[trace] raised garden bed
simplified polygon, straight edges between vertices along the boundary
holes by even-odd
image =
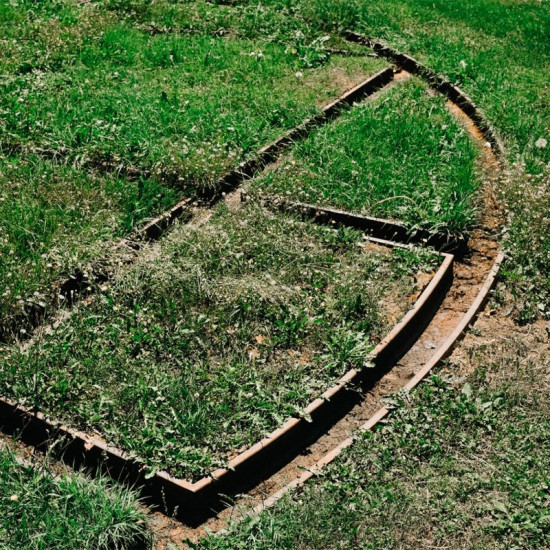
[[[327,205],[374,216],[403,220],[409,227],[421,227],[440,232],[459,234],[471,229],[474,220],[475,196],[480,182],[476,166],[477,150],[464,129],[446,109],[444,96],[429,96],[427,85],[413,79],[396,86],[378,98],[356,106],[333,123],[320,129],[299,144],[273,169],[269,169],[251,184],[252,189],[310,203]]]
[[[26,407],[35,408],[76,428],[98,434],[148,466],[150,470],[165,469],[175,475],[195,479],[226,463],[290,416],[303,416],[305,407],[350,369],[369,367],[369,353],[379,338],[405,314],[439,262],[438,256],[428,252],[365,247],[360,231],[322,227],[285,217],[269,215],[252,203],[234,213],[221,206],[210,223],[199,227],[181,226],[158,245],[157,249],[126,272],[122,271],[91,305],[77,307],[70,319],[23,349],[5,348],[1,363],[1,393]]]

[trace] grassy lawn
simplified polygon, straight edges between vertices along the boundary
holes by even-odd
[[[224,30],[240,38],[267,38],[290,47],[300,55],[301,46],[310,52],[315,49],[314,41],[323,35],[331,36],[328,45],[341,44],[338,33],[345,29],[351,29],[381,40],[416,57],[463,88],[483,107],[505,141],[515,161],[519,155],[526,163],[529,171],[541,171],[550,159],[549,148],[538,148],[535,142],[544,136],[550,123],[550,116],[546,107],[548,99],[549,7],[547,3],[531,0],[519,3],[511,0],[467,0],[459,4],[442,0],[416,0],[404,3],[398,0],[382,0],[378,2],[331,0],[249,0],[241,2],[195,2],[175,3],[164,0],[104,0],[95,3],[136,25],[148,25],[174,33],[212,32]]]
[[[506,143],[511,159],[524,161],[528,171],[541,171],[550,160],[550,149],[536,147],[537,140],[547,134],[550,118],[547,103],[550,91],[548,74],[550,47],[548,21],[550,17],[550,8],[547,3],[531,0],[520,3],[504,0],[468,0],[459,5],[441,0],[419,0],[406,4],[393,0],[384,0],[375,5],[361,2],[361,16],[353,26],[415,56],[437,71],[441,72],[471,95],[484,110]]]
[[[14,158],[4,163],[0,172],[0,315],[0,334],[8,337],[13,329],[11,318],[26,311],[32,303],[48,304],[54,298],[49,289],[62,273],[72,273],[77,266],[85,272],[93,259],[106,254],[106,244],[114,238],[128,233],[140,222],[156,211],[167,208],[177,202],[177,193],[152,181],[130,180],[112,175],[84,172],[68,165],[56,164],[35,155]]]
[[[208,224],[200,226],[181,226],[134,266],[121,272],[90,307],[81,306],[68,321],[26,349],[5,348],[0,363],[0,393],[83,428],[98,430],[114,443],[156,467],[168,468],[178,475],[197,477],[226,462],[229,453],[245,448],[304,407],[351,367],[363,368],[371,348],[412,304],[412,295],[418,291],[415,275],[420,271],[431,271],[439,261],[432,253],[361,248],[362,236],[358,231],[330,229],[266,214],[252,203],[235,213],[221,206]]]
[[[33,466],[18,459],[12,450],[2,445],[0,449],[0,549],[5,550],[102,550],[134,550],[150,548],[150,536],[147,532],[145,514],[136,505],[137,496],[129,490],[111,486],[103,479],[92,480],[80,473],[60,474],[50,470],[47,463]]]
[[[378,0],[186,0],[0,0],[0,319],[6,321],[33,301],[48,303],[51,282],[102,255],[111,242],[181,198],[209,188],[221,174],[355,84],[387,64],[338,36],[344,29],[356,30],[412,55],[462,88],[483,110],[505,144],[508,165],[498,184],[498,195],[510,210],[510,224],[500,237],[509,252],[489,316],[481,318],[448,364],[410,395],[395,397],[393,413],[378,431],[364,435],[317,478],[270,509],[198,544],[201,549],[440,548],[549,548],[549,485],[548,328],[541,319],[550,319],[550,4],[537,0]],[[231,458],[302,409],[348,369],[363,366],[369,351],[410,305],[426,272],[434,270],[433,255],[365,247],[360,232],[321,228],[283,215],[267,215],[251,202],[235,212],[219,205],[209,223],[178,226],[130,267],[122,267],[91,304],[76,307],[65,322],[25,346],[0,346],[0,393],[86,431],[94,431],[153,467],[195,480]],[[411,225],[464,233],[476,225],[479,174],[476,148],[436,95],[430,98],[423,84],[411,79],[373,101],[358,105],[293,148],[277,167],[252,182],[256,190],[402,220]],[[135,494],[79,474],[58,475],[44,466],[29,466],[0,446],[0,549],[130,549],[149,544]]]
[[[263,145],[317,111],[320,105],[385,65],[381,60],[336,56],[305,67],[298,55],[284,46],[264,38],[255,40],[237,37],[213,37],[209,35],[152,34],[128,24],[110,12],[99,11],[94,5],[53,2],[54,6],[67,4],[62,10],[30,9],[25,2],[17,5],[10,3],[0,11],[0,19],[12,23],[2,32],[6,48],[0,60],[2,83],[0,102],[2,145],[8,152],[15,144],[25,151],[37,147],[62,151],[64,158],[75,164],[96,167],[127,165],[150,170],[157,177],[188,191],[211,184],[225,171]]]
[[[459,3],[442,0],[416,0],[408,2],[397,0],[382,0],[378,2],[331,0],[296,0],[260,2],[249,0],[244,8],[235,5],[233,11],[258,9],[262,21],[276,21],[286,13],[290,13],[310,35],[326,34],[334,37],[346,29],[351,29],[387,43],[391,46],[412,55],[462,88],[482,108],[504,142],[510,164],[507,176],[500,184],[501,200],[507,204],[512,214],[512,220],[504,241],[511,254],[503,272],[508,286],[515,295],[514,314],[521,323],[531,322],[541,314],[550,318],[550,224],[547,214],[550,208],[549,164],[550,160],[550,108],[550,4],[536,0],[517,2],[510,0],[468,0]],[[264,32],[276,37],[275,27],[263,25]]]
[[[375,100],[355,107],[332,124],[322,128],[307,139],[297,144],[277,168],[256,179],[252,187],[264,192],[284,194],[294,199],[317,204],[322,203],[375,216],[402,219],[410,225],[458,233],[469,230],[475,222],[475,203],[472,197],[480,184],[475,164],[477,153],[476,147],[462,127],[447,110],[443,98],[428,95],[426,86],[415,79],[397,86]]]

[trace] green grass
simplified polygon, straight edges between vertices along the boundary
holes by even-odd
[[[252,187],[263,192],[283,194],[305,202],[327,204],[376,216],[402,219],[412,226],[459,233],[468,231],[475,222],[475,193],[479,185],[478,171],[476,167],[477,149],[463,128],[446,109],[443,97],[430,97],[425,86],[414,80],[397,86],[374,101],[369,101],[355,107],[332,124],[322,128],[307,139],[295,146],[274,172],[270,171],[255,180]]]
[[[359,246],[362,233],[349,230],[334,230],[266,214],[253,204],[235,213],[221,206],[210,223],[199,227],[181,226],[134,266],[121,271],[90,307],[80,306],[66,322],[25,349],[4,348],[0,362],[0,393],[81,428],[97,430],[113,443],[154,467],[167,468],[175,474],[195,478],[226,462],[228,453],[246,448],[306,406],[349,368],[365,366],[371,348],[412,304],[412,293],[417,292],[415,274],[420,270],[432,270],[438,258],[428,252],[366,250]],[[382,296],[392,304],[391,314],[381,301]]]
[[[251,0],[225,3],[116,0],[94,1],[0,1],[0,178],[1,182],[0,277],[14,298],[51,280],[50,269],[86,261],[96,245],[134,225],[177,196],[211,184],[216,175],[335,95],[360,70],[370,74],[383,63],[333,56],[326,47],[347,48],[355,56],[361,48],[346,45],[337,34],[349,27],[413,55],[460,86],[482,107],[506,145],[509,171],[499,184],[513,216],[504,240],[509,253],[498,298],[502,308],[522,324],[550,314],[549,170],[549,135],[549,4],[533,0],[400,1],[396,0]],[[161,248],[175,254],[150,258],[120,277],[93,307],[76,310],[74,318],[28,350],[2,348],[2,393],[100,430],[154,466],[176,464],[198,476],[296,411],[333,377],[359,360],[354,351],[369,330],[371,346],[383,325],[361,326],[353,311],[364,306],[344,269],[336,280],[344,294],[329,307],[317,304],[315,283],[355,252],[352,235],[304,237],[290,244],[287,226],[272,244],[273,258],[244,230],[245,250],[263,260],[258,270],[241,265],[229,226],[224,233],[181,230]],[[532,327],[510,340],[497,322],[486,335],[491,353],[467,359],[478,367],[462,390],[463,380],[435,380],[419,389],[408,402],[397,401],[397,410],[380,432],[365,435],[318,480],[265,514],[246,522],[226,536],[204,542],[203,548],[400,548],[446,546],[477,548],[548,548],[548,401],[542,373],[546,351],[535,356],[526,343]],[[352,169],[344,156],[324,174],[339,174],[328,182],[319,178],[318,159],[299,176],[308,183],[310,196],[332,202],[350,194],[359,210],[372,199],[347,188]],[[414,210],[408,200],[400,216],[412,223],[446,224],[444,204],[460,204],[460,223],[471,223],[469,195],[462,186],[446,190],[452,201],[439,205],[429,186]],[[368,280],[381,293],[423,266],[413,257],[379,260],[380,275]],[[307,263],[303,275],[282,273],[294,264],[274,259],[285,253],[303,260],[300,247],[317,241],[331,252],[310,251],[305,260],[322,266],[320,275]],[[33,521],[51,517],[54,489],[24,505]],[[104,174],[119,165],[150,169],[153,176],[140,184]],[[318,145],[354,154],[335,124]],[[35,148],[59,150],[67,166],[54,165],[29,154]],[[432,153],[438,176],[468,173],[470,164],[447,167]],[[346,327],[341,334],[300,315],[303,310]],[[351,113],[380,113],[402,91]],[[223,283],[244,271],[247,276],[238,293],[225,294]],[[368,319],[383,321],[385,316],[369,291]],[[299,353],[316,346],[321,360],[302,366]],[[424,155],[419,169],[397,166],[410,179],[425,177]],[[275,280],[272,297],[255,294],[268,275]],[[290,175],[305,157],[315,151],[297,148]],[[425,117],[417,124],[430,139],[438,135]],[[216,433],[215,449],[203,447],[199,435]],[[387,119],[409,121],[398,103]],[[195,304],[188,316],[173,307],[177,303]],[[75,209],[66,207],[65,189],[75,198]],[[90,518],[84,527],[91,530],[104,520]],[[20,525],[7,514],[3,529]],[[286,292],[296,281],[305,294]],[[164,429],[173,424],[182,430],[174,435]],[[95,220],[108,222],[106,235]],[[254,303],[268,304],[258,315]],[[298,190],[298,174],[288,188]],[[393,154],[386,141],[384,156]],[[442,107],[434,98],[434,114]],[[24,547],[19,539],[8,547]]]
[[[511,305],[514,317],[519,324],[528,324],[539,318],[550,319],[550,219],[548,215],[550,211],[550,178],[547,173],[535,175],[526,173],[522,170],[513,170],[510,175],[510,181],[506,184],[505,194],[511,213],[510,227],[505,235],[504,243],[508,252],[508,260],[501,271],[502,277],[505,283],[505,291],[513,296],[514,300]]]
[[[463,88],[481,107],[504,141],[508,159],[513,164],[506,179],[500,183],[501,199],[507,203],[514,218],[504,243],[511,252],[503,272],[509,289],[518,299],[515,306],[517,321],[529,322],[541,315],[548,319],[550,315],[550,226],[547,214],[550,203],[550,146],[540,147],[541,138],[549,143],[550,113],[550,4],[536,1],[516,2],[505,0],[470,0],[460,3],[426,0],[405,3],[394,0],[384,0],[376,3],[355,2],[357,13],[351,26],[413,55]],[[321,1],[309,5],[313,18],[317,10],[323,10]]]
[[[375,5],[362,3],[362,14],[355,27],[390,43],[416,56],[466,90],[484,110],[505,141],[512,159],[526,161],[528,171],[540,171],[550,160],[550,149],[538,149],[535,144],[540,137],[545,137],[550,121],[548,106],[549,82],[548,75],[550,47],[548,22],[550,15],[549,4],[533,1],[519,3],[496,0],[469,0],[458,5],[450,2],[420,0],[407,4],[391,0],[385,0]]]
[[[210,186],[221,175],[263,145],[306,118],[350,86],[385,65],[380,60],[326,56],[305,66],[298,53],[265,39],[216,38],[200,33],[190,36],[152,34],[139,29],[112,13],[84,3],[61,0],[48,2],[0,2],[0,224],[0,333],[9,338],[14,319],[34,302],[51,304],[51,284],[63,274],[90,271],[89,264],[111,239],[119,237],[187,195]],[[146,170],[143,177],[135,177],[135,171]]]
[[[0,550],[114,550],[134,550],[150,548],[151,535],[147,532],[146,515],[137,507],[137,497],[132,491],[109,485],[103,477],[92,480],[81,473],[56,474],[49,470],[47,463],[35,466],[22,462],[9,448],[0,448]]]
[[[326,56],[318,66],[304,68],[298,55],[282,45],[270,41],[203,35],[152,35],[127,24],[109,13],[98,12],[91,6],[74,7],[65,18],[58,15],[38,18],[24,5],[20,5],[19,33],[8,29],[4,38],[7,49],[0,61],[2,76],[0,103],[2,143],[9,150],[10,144],[22,144],[24,152],[35,147],[62,151],[67,161],[84,166],[125,165],[151,170],[153,175],[189,192],[199,187],[208,187],[225,171],[260,147],[318,110],[320,105],[384,65],[380,60]],[[4,8],[3,20],[14,19],[11,8]]]
[[[366,34],[414,56],[458,85],[469,94],[484,111],[506,146],[508,159],[514,168],[501,184],[502,198],[516,216],[505,241],[511,255],[503,272],[510,290],[517,296],[516,317],[521,322],[529,322],[541,314],[547,318],[550,312],[550,247],[548,218],[550,146],[540,147],[541,139],[549,142],[550,58],[550,5],[536,0],[521,2],[506,0],[468,0],[460,3],[441,0],[428,0],[367,2],[363,0],[279,0],[232,2],[223,5],[199,2],[176,4],[162,0],[152,3],[141,0],[99,3],[138,25],[153,21],[166,31],[195,32],[199,29],[224,29],[241,38],[268,38],[289,48],[302,57],[318,57],[318,38],[330,35],[328,44],[345,45],[338,36],[343,30],[350,29]],[[527,227],[526,212],[533,225]]]
[[[544,355],[533,355],[532,341],[522,342],[521,337],[509,338],[508,333],[494,339],[495,323],[488,333],[490,343],[477,345],[469,359],[476,367],[475,373],[466,379],[449,376],[450,369],[422,385],[409,397],[395,397],[391,416],[378,430],[361,435],[352,447],[318,477],[299,491],[289,494],[274,507],[233,527],[228,533],[208,537],[198,546],[201,550],[358,548],[365,549],[400,549],[441,547],[474,549],[547,548],[550,537],[549,505],[550,433],[547,384]],[[541,351],[548,339],[539,332],[536,350]]]
[[[0,175],[0,309],[2,320],[1,336],[9,336],[13,324],[12,319],[25,312],[35,303],[49,305],[55,298],[49,288],[64,273],[73,273],[77,267],[90,273],[92,260],[105,255],[112,239],[128,233],[153,213],[173,205],[177,200],[177,194],[153,181],[131,180],[120,177],[83,172],[68,166],[52,163],[34,155],[4,163]]]
[[[309,5],[303,2],[283,1],[253,1],[221,2],[189,1],[176,3],[169,0],[157,0],[153,3],[146,0],[96,0],[95,7],[104,13],[115,13],[118,18],[123,19],[131,26],[152,33],[191,35],[205,33],[216,35],[236,36],[249,39],[266,38],[271,41],[286,45],[300,60],[307,67],[313,58],[318,60],[326,55],[319,46],[320,39],[326,35],[326,26],[317,14],[314,20],[307,20],[302,12]],[[353,50],[336,35],[331,35],[328,46],[342,47]],[[320,11],[329,11],[334,2],[325,2]]]

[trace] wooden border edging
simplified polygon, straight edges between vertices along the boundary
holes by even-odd
[[[143,495],[163,509],[193,524],[198,524],[222,506],[225,496],[241,493],[267,477],[306,447],[360,401],[360,390],[370,387],[403,356],[430,322],[452,283],[454,255],[442,254],[443,262],[412,308],[376,347],[370,357],[373,368],[352,369],[306,408],[303,416],[290,418],[282,426],[230,461],[227,468],[219,469],[193,483],[147,467],[141,462],[95,438],[49,419],[39,412],[33,412],[8,399],[0,398],[0,426],[12,433],[20,433],[22,440],[42,450],[51,449],[54,454],[74,466],[104,471],[114,478],[141,488]],[[315,128],[337,116],[341,108],[373,93],[393,80],[393,69],[386,68],[328,104],[322,111],[258,151],[254,157],[240,164],[220,180],[202,199],[214,203],[273,161],[293,142],[308,135]],[[365,231],[387,246],[400,246],[394,242],[384,243],[384,239],[429,244],[443,250],[464,251],[467,244],[447,236],[426,234],[423,229],[411,234],[403,224],[300,203],[286,203],[318,222],[348,225]],[[378,55],[392,61],[402,68],[419,76],[457,105],[477,125],[497,155],[502,156],[503,146],[478,106],[459,88],[413,58],[356,33],[347,31],[346,39],[371,47]],[[500,251],[488,276],[472,304],[448,338],[402,389],[408,392],[421,382],[452,350],[484,305],[494,284],[504,256]],[[156,239],[196,201],[186,199],[148,223],[131,239],[124,240],[123,244],[139,247],[139,241]],[[354,442],[354,437],[349,437],[318,461],[314,467],[263,502],[254,512],[275,504],[287,491],[304,483]],[[373,428],[390,412],[383,406],[358,430],[364,432]]]
[[[0,398],[0,423],[5,431],[18,434],[22,440],[42,450],[51,449],[54,454],[75,467],[85,467],[95,471],[103,471],[113,478],[141,488],[143,494],[148,500],[192,524],[198,524],[221,506],[226,495],[238,494],[257,483],[301,451],[331,425],[346,414],[361,398],[358,389],[379,379],[409,348],[433,317],[453,280],[453,255],[441,254],[443,261],[430,282],[405,316],[374,349],[369,358],[374,368],[352,369],[306,408],[304,417],[291,417],[282,426],[230,461],[227,468],[219,469],[194,483],[179,479],[161,471],[153,472],[142,463],[118,449],[109,446],[103,441],[49,419],[41,412],[33,412],[8,399]]]
[[[504,149],[503,144],[482,111],[469,96],[458,87],[412,57],[366,36],[347,29],[343,34],[345,38],[351,42],[364,45],[372,49],[380,56],[392,61],[399,67],[424,79],[434,88],[460,107],[476,125],[498,155],[502,156]]]
[[[475,320],[487,301],[490,292],[495,285],[500,267],[505,258],[503,252],[499,252],[487,277],[476,298],[446,341],[440,346],[430,360],[419,369],[415,375],[402,389],[408,392],[412,390],[437,366],[450,355],[455,345],[459,342],[465,331]],[[306,471],[298,478],[292,481],[252,510],[249,515],[254,515],[259,513],[264,509],[271,507],[289,491],[302,485],[311,478],[316,476],[322,469],[330,463],[346,449],[352,445],[358,435],[354,435],[346,439],[320,459],[314,466]],[[357,430],[358,434],[374,429],[391,411],[383,406],[365,423]]]
[[[442,232],[433,232],[423,229],[411,229],[401,222],[362,215],[331,208],[319,206],[281,198],[261,197],[266,206],[275,207],[282,211],[291,211],[299,214],[320,224],[332,224],[355,228],[364,231],[367,235],[393,242],[408,244],[414,243],[424,246],[430,246],[441,252],[448,252],[460,257],[468,252],[468,243],[466,238]]]

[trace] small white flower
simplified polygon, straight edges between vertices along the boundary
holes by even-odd
[[[546,148],[547,144],[548,143],[546,139],[542,138],[540,138],[535,142],[535,146],[538,148]]]
[[[303,73],[300,71],[299,71],[295,73],[295,75],[297,78],[301,78],[303,77]]]
[[[463,60],[462,59],[459,63],[462,68],[465,69],[467,67],[467,63]]]

